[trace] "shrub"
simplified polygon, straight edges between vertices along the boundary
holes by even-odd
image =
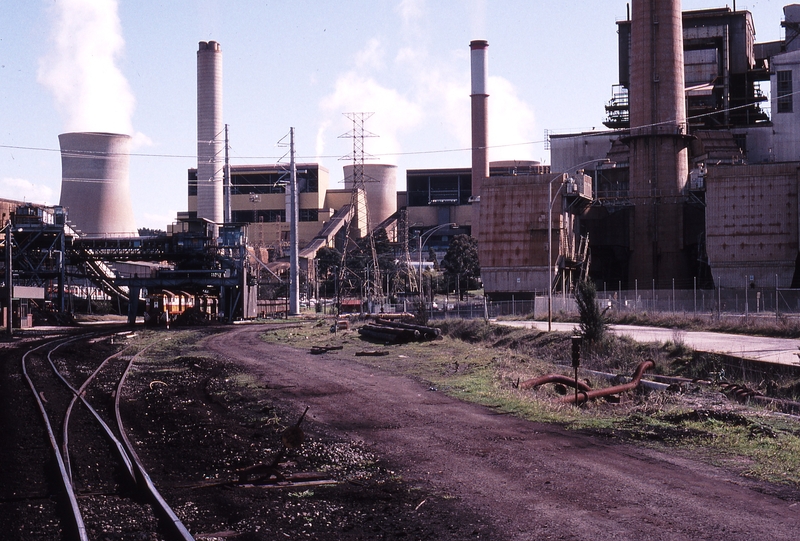
[[[595,344],[603,339],[606,331],[606,324],[604,318],[604,314],[605,310],[601,311],[597,303],[597,295],[596,288],[593,282],[586,280],[581,280],[576,285],[574,294],[579,313],[581,334],[585,340],[591,344]]]

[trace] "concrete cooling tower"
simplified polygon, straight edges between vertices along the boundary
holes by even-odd
[[[370,219],[369,228],[372,229],[397,211],[397,189],[396,185],[397,171],[397,166],[382,164],[364,164],[363,168],[366,197]],[[353,186],[354,165],[344,165],[345,185],[346,190],[352,190]]]
[[[224,127],[222,113],[222,53],[219,43],[212,41],[199,43],[197,58],[197,153],[198,160],[197,171],[197,214],[199,218],[204,218],[219,224],[224,221],[223,188],[224,149]]]
[[[62,164],[62,180],[60,205],[68,209],[70,221],[86,236],[118,235],[137,235],[130,196],[129,179],[129,160],[130,136],[110,133],[66,133],[59,135]]]

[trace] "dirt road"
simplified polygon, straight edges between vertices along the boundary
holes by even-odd
[[[308,431],[335,432],[363,442],[408,482],[454,498],[503,533],[506,540],[560,539],[690,540],[705,539],[748,540],[796,540],[800,529],[800,492],[742,478],[706,464],[549,425],[533,423],[455,400],[416,381],[361,365],[353,359],[332,352],[323,355],[261,342],[262,326],[242,326],[207,340],[210,351],[244,365],[273,389],[274,398],[299,411],[309,405]]]

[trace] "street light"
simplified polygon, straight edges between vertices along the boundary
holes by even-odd
[[[601,158],[586,161],[573,166],[567,169],[565,173],[561,173],[553,177],[548,184],[548,199],[549,203],[548,216],[548,259],[547,263],[548,269],[548,332],[552,331],[552,301],[553,279],[552,274],[553,270],[552,257],[552,210],[554,202],[554,198],[560,191],[564,187],[565,175],[570,171],[579,169],[583,166],[597,162],[608,163],[611,161],[607,158]],[[555,196],[552,192],[552,184],[557,179],[561,179],[561,184],[556,192]]]
[[[419,281],[419,286],[420,300],[422,301],[423,297],[422,276],[422,249],[425,243],[435,232],[446,227],[450,227],[454,229],[458,227],[458,223],[446,223],[435,227],[432,229],[424,232],[420,232],[418,239],[419,244],[418,257],[419,269],[418,267]]]

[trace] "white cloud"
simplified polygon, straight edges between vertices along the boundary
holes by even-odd
[[[351,130],[341,113],[351,111],[368,111],[376,113],[365,124],[365,128],[381,137],[365,141],[366,151],[390,163],[402,162],[402,156],[380,156],[397,152],[463,149],[471,147],[470,54],[467,46],[447,51],[430,50],[425,39],[413,39],[404,31],[405,41],[394,50],[385,50],[391,41],[369,40],[353,58],[356,69],[340,74],[333,89],[319,104],[324,117],[317,134],[317,152],[322,155],[323,141]],[[533,146],[525,144],[536,140],[536,121],[533,109],[521,98],[518,88],[507,78],[491,74],[488,81],[489,101],[489,132],[490,160],[532,159]],[[411,28],[424,22],[425,0],[403,0],[396,8],[404,24]],[[471,0],[469,6],[477,23],[485,19],[486,2],[482,0]],[[470,158],[455,153],[451,162],[467,164]],[[435,140],[428,136],[432,133],[444,134]],[[336,133],[327,132],[337,126],[342,126]]]
[[[36,185],[25,179],[4,177],[0,181],[0,197],[13,200],[44,204],[54,204],[55,198],[53,190],[49,187],[44,185]]]
[[[381,69],[385,66],[384,55],[384,50],[380,40],[373,38],[368,41],[368,42],[364,49],[363,49],[357,53],[355,62],[357,67],[360,69]]]
[[[333,92],[322,100],[320,107],[328,121],[326,126],[342,126],[342,133],[352,130],[352,124],[348,125],[349,120],[341,113],[354,112],[371,112],[375,114],[365,124],[365,130],[379,136],[365,141],[365,151],[373,156],[392,155],[402,150],[399,138],[400,134],[408,131],[419,124],[423,116],[420,106],[408,99],[395,90],[381,85],[373,78],[352,71],[343,74],[337,79]],[[392,162],[394,158],[382,158],[383,161]],[[338,117],[339,121],[333,122]]]
[[[489,105],[489,132],[488,137],[489,149],[489,157],[490,161],[517,159],[532,159],[533,145],[521,145],[535,140],[534,132],[535,126],[535,116],[531,108],[520,99],[516,89],[512,83],[503,77],[490,76],[488,81]]]
[[[425,7],[425,0],[402,0],[395,9],[400,15],[405,25],[407,25],[419,19],[424,15]]]

